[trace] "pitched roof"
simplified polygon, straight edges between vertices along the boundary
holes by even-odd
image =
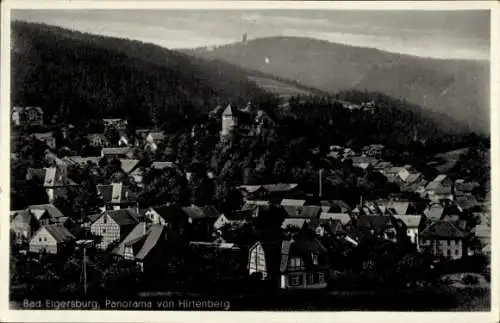
[[[295,256],[301,256],[305,263],[306,267],[313,267],[317,266],[312,263],[311,255],[312,253],[321,254],[326,254],[327,250],[321,243],[318,239],[313,238],[311,239],[303,238],[299,238],[295,240],[284,240],[282,243],[281,253],[280,270],[281,272],[285,272],[287,270],[289,257],[292,255]]]
[[[407,228],[418,228],[421,222],[422,216],[418,215],[393,215],[395,218],[400,220],[403,221]]]
[[[260,190],[262,190],[264,189],[262,185],[241,185],[237,187],[249,193],[254,193]]]
[[[480,224],[475,227],[474,227],[472,231],[477,237],[482,238],[490,238],[491,236],[491,228],[488,226],[484,224]]]
[[[129,147],[110,147],[106,148],[102,148],[101,152],[102,152],[103,155],[124,155],[128,154],[132,152],[132,149]]]
[[[71,156],[65,156],[67,157],[63,157],[63,161],[69,164],[74,164],[83,166],[87,164],[89,162],[96,164],[98,164],[100,157],[93,157]]]
[[[43,204],[39,205],[30,205],[28,208],[30,212],[34,214],[37,219],[37,220],[46,212],[47,212],[50,218],[56,220],[59,218],[64,217],[64,216],[60,210],[52,204]]]
[[[161,205],[163,206],[152,207],[151,209],[155,211],[158,215],[166,221],[168,222],[171,221],[176,221],[180,219],[180,218],[184,218],[186,219],[188,218],[188,214],[181,208],[173,206],[167,205]]]
[[[113,251],[112,253],[123,256],[125,251],[125,247],[132,244],[140,239],[144,236],[146,235],[146,223],[144,222],[139,222],[132,230],[120,243]]]
[[[248,205],[269,205],[271,204],[270,201],[264,200],[246,200],[245,204]]]
[[[357,229],[366,229],[371,230],[373,229],[375,234],[379,234],[383,232],[387,228],[393,226],[393,218],[389,216],[368,215],[370,216],[361,215],[357,220],[357,226],[356,224]]]
[[[432,204],[426,209],[425,214],[428,218],[434,221],[440,220],[442,218],[444,211],[444,207],[440,204]]]
[[[233,116],[233,109],[231,105],[229,103],[228,106],[224,109],[223,114],[223,116]]]
[[[167,227],[160,225],[152,225],[146,234],[146,238],[142,246],[135,256],[136,259],[143,260],[158,243],[162,241],[162,238],[165,239],[167,238],[166,233]]]
[[[421,175],[421,173],[410,173],[405,180],[406,183],[413,183],[419,179]]]
[[[50,139],[54,138],[52,132],[47,132],[45,133],[33,133],[33,135],[37,140],[44,141],[48,139]]]
[[[302,218],[286,218],[282,223],[281,229],[287,229],[288,227],[292,227],[299,228],[299,229],[303,228],[306,223],[307,223],[308,219]]]
[[[77,184],[67,177],[67,176],[63,168],[57,167],[50,167],[45,169],[44,187],[53,187],[72,186],[76,186]]]
[[[293,190],[298,187],[298,184],[290,183],[279,183],[275,184],[266,184],[261,186],[269,192],[275,193],[284,192],[289,192]]]
[[[182,207],[182,210],[192,219],[196,219],[205,218],[206,216],[206,215],[202,208],[197,206],[191,206],[187,207]]]
[[[148,134],[153,138],[154,141],[163,141],[165,137],[165,136],[164,132],[160,131],[153,131]]]
[[[389,203],[388,202],[387,208],[390,209],[394,209],[396,213],[395,214],[403,215],[407,214],[408,209],[410,205],[410,203],[408,202],[403,202],[393,201]]]
[[[138,223],[138,214],[132,209],[122,209],[118,210],[114,210],[106,211],[105,213],[113,219],[118,225],[123,226],[130,225],[134,225]]]
[[[129,173],[136,168],[139,163],[139,160],[135,159],[120,159],[121,164],[121,168],[124,172],[128,174]]]
[[[330,219],[334,220],[338,220],[343,224],[341,225],[346,225],[351,219],[349,214],[345,213],[321,213],[320,216],[320,221],[323,220],[330,220]]]
[[[59,243],[61,243],[71,241],[75,239],[75,237],[64,226],[60,224],[53,224],[49,225],[46,225],[42,228],[45,228],[52,237]]]
[[[238,210],[240,211],[236,211],[223,215],[230,221],[239,221],[250,220],[253,216],[253,211],[251,210]]]
[[[34,216],[34,214],[32,213],[27,209],[23,210],[16,210],[10,211],[10,219],[11,221],[15,221],[19,223],[29,224],[33,218]]]
[[[152,168],[160,170],[162,169],[175,167],[174,163],[172,162],[160,162],[156,161],[158,162],[153,162],[151,165]]]
[[[463,209],[461,210],[466,210],[470,209],[479,205],[479,203],[474,196],[458,196],[457,198],[456,196],[455,203],[458,205]]]
[[[468,234],[457,228],[455,225],[448,221],[437,221],[433,223],[423,231],[421,232],[420,236],[430,238],[465,238]]]
[[[305,200],[289,199],[283,199],[280,204],[283,206],[304,206],[306,202]]]

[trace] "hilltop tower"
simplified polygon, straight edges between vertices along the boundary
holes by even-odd
[[[237,123],[236,116],[231,105],[229,104],[224,111],[222,115],[222,121],[221,138],[229,135],[236,124]]]
[[[245,33],[247,32],[243,33],[242,38],[242,44],[247,45],[247,33]]]

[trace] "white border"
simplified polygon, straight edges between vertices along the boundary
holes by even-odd
[[[500,238],[495,234],[498,230],[500,220],[495,219],[497,207],[495,201],[500,188],[498,184],[499,174],[496,167],[492,167],[492,300],[492,311],[487,313],[437,312],[428,313],[424,312],[413,313],[409,312],[239,312],[145,312],[123,311],[17,311],[8,309],[8,294],[9,278],[8,271],[9,257],[8,253],[9,221],[8,215],[10,179],[7,175],[10,161],[10,96],[10,9],[186,9],[247,9],[318,9],[322,10],[341,9],[384,10],[448,10],[491,9],[491,126],[491,147],[492,165],[499,165],[498,146],[499,142],[498,133],[493,125],[500,124],[500,116],[498,112],[498,87],[500,79],[499,53],[499,4],[495,1],[416,1],[347,1],[343,2],[259,1],[33,1],[4,0],[1,4],[1,63],[0,122],[0,160],[4,175],[0,177],[0,205],[2,212],[0,216],[0,285],[2,289],[0,293],[0,321],[13,322],[139,322],[188,321],[202,320],[220,323],[245,320],[275,322],[301,321],[318,322],[355,322],[363,320],[386,322],[400,321],[413,322],[436,322],[451,321],[455,323],[468,322],[499,322],[499,281],[498,273],[500,257],[498,246]]]

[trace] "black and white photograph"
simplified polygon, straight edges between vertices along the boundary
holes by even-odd
[[[300,8],[299,3],[266,8],[265,1],[238,7],[238,0],[224,6],[160,6],[106,6],[17,7],[11,0],[1,29],[9,47],[3,50],[2,77],[9,86],[2,103],[2,134],[11,139],[1,148],[10,176],[2,190],[2,200],[10,215],[2,217],[2,237],[7,255],[8,311],[121,311],[125,321],[128,311],[333,312],[494,312],[492,297],[492,128],[492,14],[495,1],[470,8],[449,4],[404,9],[385,3],[384,9],[328,8]]]

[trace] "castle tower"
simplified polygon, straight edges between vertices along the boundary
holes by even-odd
[[[222,115],[222,122],[221,137],[228,136],[236,124],[236,117],[233,113],[233,110],[230,104],[229,104],[224,111]]]

